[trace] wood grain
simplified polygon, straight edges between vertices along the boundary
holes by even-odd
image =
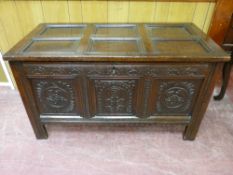
[[[107,22],[108,20],[108,18],[107,1],[82,1],[82,6],[83,22],[98,22],[96,23]]]
[[[62,0],[60,1],[49,1],[43,0],[42,3],[43,12],[44,16],[44,22],[69,22],[69,17],[68,6],[67,1]]]
[[[168,16],[168,22],[185,22],[192,21],[195,11],[196,5],[196,3],[180,3],[182,2],[174,3],[174,2],[170,4],[170,8]]]
[[[11,47],[23,37],[22,25],[19,20],[19,16],[18,16],[16,7],[14,1],[0,1],[0,20],[5,30],[6,38],[8,39],[9,47],[7,48],[8,50],[10,46]]]
[[[209,3],[207,2],[203,2],[205,3],[197,3],[195,11],[192,22],[196,24],[200,29],[203,29],[204,28],[205,20],[203,20],[203,17],[206,17],[206,15],[208,12],[209,7]]]
[[[129,1],[108,1],[108,22],[117,23],[123,23],[128,22],[129,6]]]
[[[41,23],[44,21],[43,17],[43,13],[41,3],[40,1],[15,1],[16,9],[17,9],[17,13],[21,26],[22,24],[23,35],[25,35],[27,34],[40,23]]]
[[[189,23],[155,24],[138,23],[134,24],[98,24],[94,23],[83,25],[54,23],[40,25],[37,29],[4,55],[4,60],[9,60],[26,110],[37,139],[47,139],[47,131],[43,124],[56,122],[65,123],[131,123],[152,123],[183,124],[187,126],[183,136],[185,140],[194,140],[212,94],[215,82],[221,63],[229,60],[229,56],[194,25]],[[79,51],[80,47],[85,49]],[[41,30],[44,30],[42,37]]]
[[[216,5],[216,7],[215,12],[213,16],[213,20],[210,27],[209,34],[218,44],[222,44],[222,43],[224,39],[226,31],[227,33],[228,26],[230,22],[231,16],[233,12],[233,1],[231,0],[219,0]]]
[[[170,6],[171,3],[169,2],[156,2],[156,5],[154,18],[154,22],[167,22],[168,18],[168,17]]]
[[[64,57],[68,61],[116,61],[126,62],[131,61],[143,62],[158,61],[164,62],[165,61],[180,62],[178,61],[194,62],[205,61],[212,62],[224,60],[229,60],[229,56],[195,26],[189,23],[165,24],[152,24],[139,23],[128,25],[129,24],[120,25],[113,27],[106,24],[98,25],[87,24],[84,28],[82,26],[78,25],[71,30],[68,23],[61,24],[52,23],[54,24],[44,24],[35,29],[33,33],[26,37],[7,53],[4,56],[5,60],[16,61],[39,61],[37,57],[43,57],[43,61],[63,61]],[[45,31],[43,37],[44,38],[31,39],[39,34],[41,31]],[[45,39],[46,33],[54,37]],[[77,38],[69,39],[70,37],[81,35],[81,38]],[[202,36],[198,40],[193,37],[198,35]],[[65,36],[69,38],[57,39],[65,35]],[[101,57],[93,57],[93,53],[97,55]],[[150,38],[152,38],[148,43],[146,38]],[[95,35],[95,37],[91,37],[90,35]],[[48,58],[47,52],[50,53]],[[168,42],[168,39],[173,40]],[[126,53],[127,57],[124,56]]]
[[[211,22],[215,7],[215,3],[210,3],[207,15],[206,16],[205,23],[203,29],[204,32],[207,33],[209,29],[210,24]]]
[[[129,10],[129,22],[153,22],[155,9],[155,3],[154,1],[148,2],[140,2],[130,1]]]
[[[0,33],[0,39],[1,52],[4,53],[38,24],[44,22],[76,22],[80,23],[85,22],[121,23],[136,22],[180,22],[178,21],[194,22],[201,30],[208,31],[209,26],[214,8],[214,0],[206,1],[197,0],[195,1],[188,0],[172,1],[158,0],[140,1],[129,1],[125,0],[119,1],[112,0],[106,1],[88,1],[84,0],[76,1],[70,0],[64,1],[56,0],[58,1],[36,0],[24,0],[20,1],[0,1],[0,22],[3,30],[5,31]]]
[[[81,23],[83,22],[82,12],[82,8],[81,1],[77,0],[79,1],[68,1],[69,14],[70,22]]]
[[[2,24],[0,20],[0,39],[1,37],[0,42],[0,52],[5,51],[3,50],[7,50],[8,47],[9,49],[8,37],[7,39],[6,31],[3,24]]]
[[[187,4],[186,3],[168,2],[161,2],[157,1],[145,2],[113,1],[70,1],[14,1],[0,1],[0,16],[1,22],[4,28],[7,29],[4,37],[8,39],[9,45],[5,44],[1,41],[6,46],[2,50],[4,53],[35,26],[42,22],[119,22],[166,22],[170,21],[177,22],[182,21],[193,22],[203,29],[205,25],[205,31],[206,31],[211,20],[211,16],[213,12],[213,5],[216,3],[195,3],[191,2]],[[14,30],[16,26],[18,30]],[[187,15],[182,14],[187,12]],[[196,5],[196,9],[194,9]]]

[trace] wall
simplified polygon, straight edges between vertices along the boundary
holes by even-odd
[[[22,1],[20,0],[10,1],[0,0],[0,51],[4,53],[38,24],[44,22],[99,22],[124,22],[128,23],[135,22],[192,22],[194,23],[205,32],[207,32],[210,24],[211,19],[214,9],[215,3],[205,2],[193,3],[175,2],[163,2],[149,1],[145,2],[139,1],[88,1],[84,0],[80,1],[68,0],[67,1],[61,0],[57,1],[47,0]],[[0,82],[5,80],[5,78],[0,67]]]

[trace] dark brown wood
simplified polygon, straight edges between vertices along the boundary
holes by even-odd
[[[220,71],[221,64],[219,63],[215,65],[212,65],[208,79],[205,79],[202,86],[201,90],[199,94],[199,97],[196,102],[196,105],[193,112],[192,118],[189,124],[187,125],[183,134],[183,138],[189,140],[193,140],[195,139],[202,120],[207,109],[209,101],[212,95],[214,89],[215,81],[214,81],[219,73]]]
[[[224,63],[222,74],[222,86],[220,92],[217,96],[214,97],[215,100],[220,100],[224,97],[228,84],[230,77],[231,70],[233,62],[233,14],[231,20],[231,21],[228,27],[228,29],[225,35],[225,38],[221,46],[227,51],[229,51],[231,54],[231,61],[226,63]]]
[[[233,1],[231,0],[217,0],[216,7],[215,5],[215,10],[213,15],[211,24],[209,30],[208,34],[217,44],[222,45],[223,42],[231,20],[231,18],[233,11]]]
[[[44,124],[40,122],[40,114],[36,106],[36,104],[31,87],[29,80],[26,77],[21,63],[19,62],[12,62],[10,65],[16,81],[21,97],[23,102],[30,121],[36,137],[38,139],[44,139],[48,137],[47,131],[46,130]]]
[[[21,41],[7,53],[4,56],[5,60],[32,61],[41,61],[38,57],[43,58],[43,61],[59,61],[63,62],[65,60],[74,62],[79,61],[83,62],[87,61],[104,62],[102,61],[119,62],[151,62],[155,61],[164,62],[194,62],[203,61],[212,62],[229,60],[229,55],[228,55],[208,37],[195,26],[192,24],[165,24],[161,23],[156,25],[150,24],[109,24],[111,25],[99,24],[95,25],[91,24],[43,24],[39,26]]]
[[[46,131],[43,124],[54,123],[169,123],[177,123],[187,125],[184,135],[184,139],[190,140],[194,139],[208,104],[213,89],[213,85],[220,64],[229,60],[229,56],[208,37],[192,24],[42,24],[4,55],[4,60],[9,60],[30,120],[34,129],[37,138],[46,138]]]
[[[232,67],[233,62],[233,55],[231,55],[231,59],[232,59],[230,62],[224,63],[223,69],[222,72],[222,84],[221,89],[218,95],[214,96],[214,100],[219,100],[223,99],[223,98],[225,95],[226,90],[228,86],[229,81]]]

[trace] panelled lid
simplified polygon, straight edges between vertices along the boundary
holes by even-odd
[[[4,56],[5,60],[45,61],[214,61],[226,61],[229,59],[229,55],[227,54],[195,26],[189,23],[181,24],[156,24],[150,23],[152,24],[41,24],[7,53]]]

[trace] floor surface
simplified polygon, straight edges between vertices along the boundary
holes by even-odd
[[[183,141],[181,133],[184,127],[160,126],[149,125],[141,126],[70,126],[52,125],[48,126],[49,140],[36,140],[18,93],[7,88],[0,87],[0,175],[189,175],[233,175],[233,75],[226,95],[223,100],[218,102],[211,100],[208,110],[201,125],[198,135],[195,141]]]

